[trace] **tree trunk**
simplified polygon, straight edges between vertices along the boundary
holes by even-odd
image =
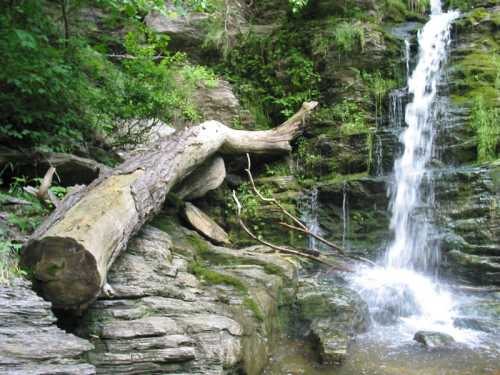
[[[28,242],[22,254],[23,264],[32,270],[38,288],[45,298],[53,302],[55,307],[73,309],[83,308],[97,297],[106,280],[107,273],[114,260],[126,246],[128,241],[142,226],[149,219],[160,211],[168,192],[198,166],[217,152],[223,154],[256,153],[285,153],[291,150],[290,141],[301,133],[306,115],[316,107],[316,102],[305,103],[296,114],[277,128],[265,131],[241,131],[232,129],[216,121],[209,121],[176,133],[159,143],[156,148],[125,162],[112,171],[103,175],[85,188],[67,197],[37,230]]]

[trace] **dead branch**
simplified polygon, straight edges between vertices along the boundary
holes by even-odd
[[[342,256],[365,262],[373,266],[379,267],[376,263],[366,258],[362,257],[352,254],[346,254],[343,250],[333,243],[318,235],[312,232],[306,227],[305,229],[298,227],[282,222],[278,223],[284,227],[297,231],[301,232],[305,234],[313,237],[319,241],[332,248],[338,251]]]
[[[251,161],[250,156],[247,152],[247,167],[245,170],[249,178],[253,191],[262,201],[273,204],[277,207],[288,217],[295,223],[297,224],[296,226],[281,222],[279,224],[289,229],[297,231],[313,237],[336,251],[339,254],[331,254],[339,256],[338,255],[367,263],[373,266],[379,266],[369,259],[351,254],[347,254],[344,249],[337,245],[314,233],[295,216],[288,211],[279,201],[274,198],[265,198],[256,187],[251,170]]]
[[[31,186],[27,186],[23,188],[24,191],[38,198],[41,202],[45,204],[48,199],[55,207],[58,207],[60,202],[59,200],[50,190],[51,184],[52,186],[53,177],[56,171],[55,167],[50,167],[47,171],[45,175],[39,188],[38,189]]]
[[[236,195],[236,193],[233,189],[233,200],[235,201],[237,208],[237,214],[239,223],[242,228],[250,237],[256,241],[277,251],[283,253],[297,256],[309,259],[328,266],[334,269],[345,272],[353,272],[352,269],[332,263],[324,258],[319,254],[315,255],[288,248],[281,246],[275,245],[267,241],[260,238],[253,233],[246,225],[243,220],[241,215],[242,207]]]
[[[3,196],[0,203],[2,205],[32,205],[32,202],[22,199],[20,199],[8,196]]]

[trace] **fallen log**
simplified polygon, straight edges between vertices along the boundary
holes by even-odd
[[[257,153],[261,154],[286,153],[291,150],[290,141],[302,132],[305,117],[316,107],[317,102],[308,102],[303,104],[300,110],[283,124],[272,130],[260,131],[244,131],[232,129],[216,121],[210,121],[175,133],[170,137],[159,142],[156,147],[125,162],[113,170],[105,173],[85,188],[68,196],[36,231],[26,245],[22,253],[22,264],[31,269],[37,289],[58,308],[81,309],[96,299],[106,281],[107,272],[115,259],[126,246],[130,238],[151,218],[160,211],[168,192],[201,164],[216,153],[225,154]]]

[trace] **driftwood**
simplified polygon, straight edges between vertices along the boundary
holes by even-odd
[[[305,118],[316,106],[317,102],[308,102],[291,118],[275,129],[264,131],[248,131],[234,130],[216,121],[209,121],[181,131],[159,142],[156,148],[128,160],[113,170],[103,175],[83,189],[68,196],[37,230],[25,246],[22,257],[23,264],[31,269],[37,287],[44,297],[52,301],[56,308],[82,308],[95,299],[105,283],[108,270],[133,235],[139,231],[143,224],[161,210],[167,193],[201,164],[216,153],[227,154],[257,153],[262,154],[290,152],[291,147],[289,142],[302,132]]]
[[[230,245],[229,235],[214,221],[206,214],[193,204],[186,202],[184,206],[184,210],[183,213],[186,220],[193,228],[205,237],[211,241],[219,244]]]

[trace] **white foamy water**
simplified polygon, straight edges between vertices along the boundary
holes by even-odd
[[[440,0],[431,0],[432,14],[418,36],[419,51],[417,64],[408,80],[408,91],[412,98],[405,111],[405,122],[407,126],[401,135],[400,140],[404,146],[403,154],[394,163],[394,178],[390,190],[391,200],[390,209],[392,214],[390,227],[395,237],[386,251],[380,268],[364,268],[355,275],[352,282],[354,287],[367,302],[374,319],[382,325],[396,327],[397,331],[411,338],[417,330],[434,330],[451,334],[457,341],[470,342],[476,334],[468,330],[459,330],[453,326],[455,303],[453,295],[439,284],[433,275],[439,263],[439,246],[433,239],[434,230],[429,216],[433,206],[433,195],[430,171],[428,165],[432,158],[435,129],[435,102],[437,87],[450,40],[450,26],[459,13],[455,11],[442,13]],[[408,42],[405,49],[409,55]]]

